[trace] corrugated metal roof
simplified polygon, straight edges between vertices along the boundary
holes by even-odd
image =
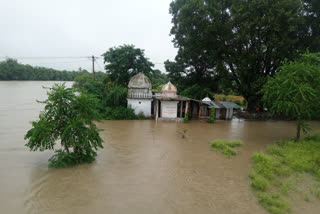
[[[209,108],[212,108],[213,107],[218,109],[223,108],[225,107],[218,102],[219,101],[203,101],[202,103],[209,105]]]
[[[236,108],[237,109],[242,107],[236,104],[236,103],[224,101],[219,101],[221,104],[227,108]]]
[[[226,108],[241,108],[240,106],[232,102],[220,101],[202,101],[194,99],[190,99],[196,102],[202,103],[208,105],[209,108],[213,108],[212,107],[219,109]]]
[[[155,95],[154,98],[158,100],[167,101],[188,101],[191,99],[189,98],[178,95],[174,97],[167,97]]]

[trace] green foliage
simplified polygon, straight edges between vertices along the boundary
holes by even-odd
[[[197,84],[195,84],[191,86],[184,89],[180,94],[183,96],[196,99],[201,100],[205,97],[207,96],[211,99],[215,98],[214,97],[214,95],[209,88],[204,88],[204,87]]]
[[[32,121],[32,128],[26,133],[25,138],[29,142],[25,145],[32,151],[41,150],[39,151],[50,150],[54,150],[56,142],[60,140],[62,149],[56,151],[57,154],[50,159],[50,166],[57,167],[65,167],[84,162],[92,162],[98,148],[103,148],[102,144],[102,140],[99,135],[99,130],[93,122],[94,120],[98,121],[100,120],[100,116],[96,109],[98,103],[98,99],[95,96],[82,93],[76,97],[76,91],[72,88],[66,88],[65,84],[55,84],[52,88],[48,88],[48,99],[44,101],[37,101],[45,105],[44,110],[40,113],[38,121]]]
[[[155,69],[157,70],[153,70],[151,75],[150,78],[150,79],[152,83],[152,88],[155,89],[159,92],[161,91],[163,85],[169,82],[169,80],[168,76],[164,73],[163,73],[159,70]]]
[[[111,120],[123,120],[127,119],[129,120],[136,119],[133,109],[127,107],[127,88],[118,85],[110,82],[108,75],[104,79],[98,78],[93,79],[88,77],[87,75],[82,75],[75,79],[74,87],[81,91],[81,93],[87,93],[93,95],[98,98],[98,102],[97,109],[104,119]]]
[[[287,62],[281,67],[281,71],[267,81],[262,90],[262,93],[264,93],[263,100],[266,105],[273,114],[283,114],[298,120],[297,127],[297,139],[300,139],[300,132],[301,128],[304,132],[308,132],[309,128],[303,120],[306,119],[310,119],[313,111],[319,107],[320,103],[320,57],[319,59],[320,54],[303,54],[299,60],[292,62]]]
[[[295,141],[291,140],[287,141],[281,141],[267,149],[267,154],[260,152],[254,154],[252,158],[253,162],[253,168],[250,172],[249,176],[251,179],[251,185],[255,191],[267,193],[258,196],[260,204],[272,213],[286,213],[289,207],[289,205],[279,196],[283,195],[287,195],[293,192],[299,181],[299,175],[306,173],[314,177],[316,181],[320,181],[320,152],[320,132],[312,136],[299,141]],[[312,188],[311,194],[316,196],[317,188]],[[281,194],[276,196],[268,194],[270,192]],[[306,199],[309,200],[309,195]]]
[[[133,109],[129,107],[128,108],[126,107],[121,106],[112,108],[108,107],[107,106],[103,114],[103,118],[107,120],[132,120],[136,119],[136,116]]]
[[[269,181],[261,175],[256,173],[253,169],[250,173],[249,176],[252,180],[251,186],[256,190],[265,191],[266,191],[266,190],[269,185]]]
[[[7,59],[6,61],[0,62],[0,80],[56,80],[71,81],[76,77],[83,74],[88,74],[88,72],[84,70],[74,71],[60,71],[49,68],[39,67],[35,67],[28,65],[24,65],[17,62],[17,60],[11,59]]]
[[[95,153],[94,155],[88,154],[80,154],[80,155],[76,153],[67,153],[61,150],[56,150],[55,152],[56,154],[52,156],[49,160],[49,167],[52,168],[65,168],[70,167],[81,164],[87,163],[91,163],[96,159],[93,157],[97,155]]]
[[[256,105],[261,105],[260,100],[262,96],[259,92],[266,81],[267,77],[275,74],[284,61],[284,59],[293,60],[308,47],[312,47],[312,51],[320,51],[320,30],[319,26],[320,20],[319,3],[315,0],[278,0],[234,1],[216,0],[212,1],[198,0],[173,0],[170,5],[170,10],[173,25],[170,33],[174,36],[174,45],[179,49],[175,62],[166,61],[165,66],[169,76],[176,79],[182,78],[178,85],[190,85],[204,83],[206,87],[210,87],[213,91],[217,90],[207,85],[219,85],[222,91],[232,90],[241,94],[248,102],[248,109],[255,109]]]
[[[259,195],[259,203],[272,214],[285,214],[290,212],[291,210],[287,202],[280,198],[280,196],[276,194],[270,194],[264,193]]]
[[[215,117],[215,109],[213,106],[210,110],[210,115],[208,120],[206,121],[209,123],[214,123]]]
[[[110,75],[111,81],[121,86],[126,87],[128,84],[131,77],[140,72],[142,72],[150,78],[153,72],[152,67],[154,66],[149,60],[149,59],[144,56],[144,50],[136,48],[132,45],[121,45],[123,46],[115,47],[111,48],[103,54],[106,72]]]
[[[229,158],[230,158],[230,156],[238,154],[236,153],[238,152],[234,149],[232,148],[242,146],[243,144],[241,140],[233,140],[229,141],[223,140],[218,139],[211,142],[211,147],[216,150],[221,152]]]
[[[184,122],[184,123],[188,123],[189,122],[188,113],[189,112],[185,113]]]
[[[141,120],[147,120],[152,118],[150,117],[145,116],[143,112],[141,112],[136,115],[136,119]]]

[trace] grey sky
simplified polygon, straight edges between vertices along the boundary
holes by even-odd
[[[168,11],[171,0],[0,0],[0,57],[26,57],[89,56],[94,55],[99,56],[111,47],[118,46],[124,44],[133,44],[137,47],[145,50],[145,55],[154,63],[162,63],[167,59],[174,59],[177,50],[173,47],[172,39],[169,35],[171,25],[171,17]],[[85,58],[75,59],[68,59],[29,59],[19,60],[19,62],[35,65],[60,69],[77,69],[80,67],[91,70],[90,60]],[[156,68],[164,71],[163,64],[156,64]],[[101,58],[98,62],[102,68],[104,63]]]

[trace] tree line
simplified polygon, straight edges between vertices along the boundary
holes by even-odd
[[[75,71],[64,71],[66,70],[61,71],[49,68],[41,67],[34,67],[30,65],[25,65],[20,63],[19,64],[17,60],[13,59],[8,59],[0,63],[0,80],[44,80],[69,81],[73,81],[75,77],[76,77],[85,73],[89,73],[85,70]]]

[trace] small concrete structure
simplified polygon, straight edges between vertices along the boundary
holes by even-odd
[[[128,96],[127,100],[128,102],[128,106],[131,106],[134,110],[136,115],[137,114],[142,113],[146,116],[150,117],[151,115],[152,91],[152,85],[150,79],[140,72],[131,78],[129,83],[128,86]]]
[[[223,102],[213,101],[207,97],[201,100],[190,99],[186,97],[180,96],[177,93],[177,89],[170,81],[162,87],[161,93],[152,94],[152,87],[150,79],[142,73],[138,73],[130,79],[128,86],[128,106],[131,106],[134,110],[136,114],[142,113],[146,116],[150,117],[151,116],[156,120],[161,120],[181,122],[184,120],[185,114],[188,114],[189,119],[205,119],[209,118],[211,108],[215,107],[215,119],[232,119],[233,115],[233,110],[241,107],[231,102]]]
[[[206,119],[209,118],[210,114],[210,109],[214,107],[215,109],[215,119],[221,119],[228,120],[232,119],[234,109],[238,109],[242,108],[238,105],[232,102],[220,101],[212,101],[208,98],[207,97],[202,100],[203,101],[192,99],[191,102],[192,118]]]
[[[154,96],[154,100],[155,118],[157,120],[178,121],[183,121],[184,117],[184,114],[188,112],[187,103],[190,99],[188,98],[177,95],[177,90],[175,86],[170,82],[167,83],[167,84],[162,87],[161,93],[159,93]]]

